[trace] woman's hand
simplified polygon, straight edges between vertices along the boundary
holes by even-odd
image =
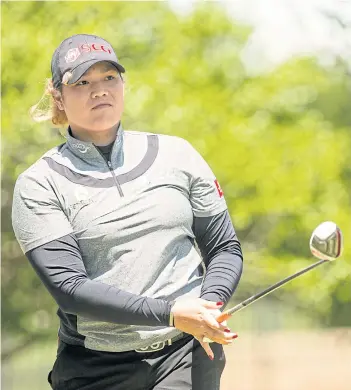
[[[178,329],[186,333],[191,334],[198,340],[211,360],[213,359],[213,352],[208,342],[203,341],[204,337],[220,344],[226,345],[230,344],[237,335],[231,332],[225,323],[221,324],[217,322],[216,318],[220,313],[219,308],[224,304],[209,301],[199,298],[185,298],[176,301],[171,310],[174,317],[174,326]]]

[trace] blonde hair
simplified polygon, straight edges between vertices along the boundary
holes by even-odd
[[[37,104],[33,105],[30,109],[30,115],[34,121],[39,122],[50,120],[56,126],[65,126],[68,124],[68,120],[66,114],[64,110],[60,110],[56,103],[55,99],[61,98],[61,93],[58,89],[54,88],[53,84],[51,79],[46,79],[45,86],[45,90],[43,95]]]

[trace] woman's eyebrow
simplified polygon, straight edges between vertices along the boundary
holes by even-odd
[[[100,69],[100,71],[101,73],[111,71],[116,71],[116,72],[118,71],[116,67],[112,66],[106,66],[102,69]]]
[[[110,66],[106,65],[105,67],[101,68],[99,68],[97,69],[100,74],[110,72],[108,71],[118,72],[117,68],[113,66]],[[93,69],[89,69],[85,74],[85,76],[87,76],[91,74],[92,70]]]

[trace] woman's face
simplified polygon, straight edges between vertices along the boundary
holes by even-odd
[[[124,84],[115,66],[108,62],[99,62],[90,67],[88,70],[75,84],[62,86],[62,98],[59,108],[64,110],[71,128],[79,132],[99,132],[109,130],[115,127],[120,120],[122,115],[124,104]]]

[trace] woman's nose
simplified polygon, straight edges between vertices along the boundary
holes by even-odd
[[[107,96],[107,94],[108,94],[106,90],[100,89],[102,90],[97,90],[92,93],[92,97],[94,98],[99,97]]]

